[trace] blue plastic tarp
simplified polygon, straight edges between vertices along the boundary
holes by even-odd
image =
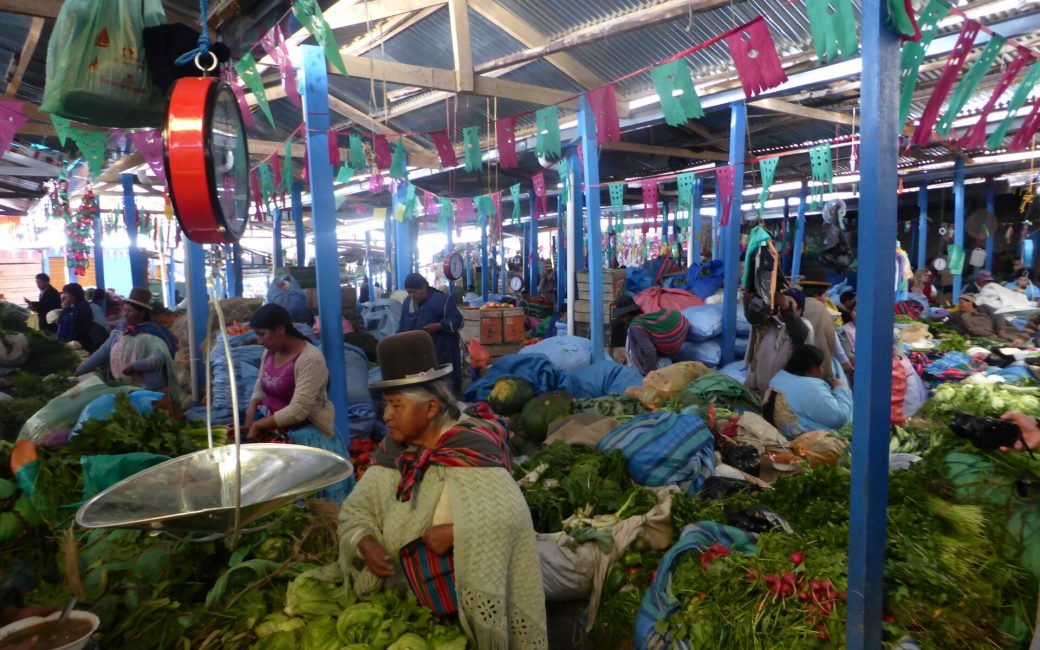
[[[643,268],[637,267],[630,267],[626,269],[626,289],[628,293],[634,295],[653,286],[652,280]]]
[[[610,360],[604,360],[591,365],[579,371],[570,374],[571,395],[577,399],[588,399],[615,394],[623,394],[628,387],[639,387],[643,385],[643,377],[631,367],[622,365]]]
[[[102,421],[107,420],[115,411],[116,394],[111,393],[100,396],[84,407],[76,424],[69,436],[70,440],[81,431],[84,423],[91,419]],[[153,410],[153,403],[162,399],[165,395],[160,392],[141,390],[128,394],[130,401],[135,410],[144,415],[150,415]]]
[[[536,354],[545,356],[558,368],[567,372],[576,372],[588,366],[591,360],[591,341],[587,338],[566,335],[562,336],[558,335],[521,349],[518,354],[523,355]]]
[[[718,289],[722,287],[724,273],[722,260],[713,260],[705,265],[695,264],[687,269],[685,287],[689,292],[703,300],[715,294]]]
[[[463,399],[468,402],[486,401],[496,381],[505,376],[515,376],[526,380],[532,385],[536,394],[561,390],[571,391],[571,380],[569,375],[555,366],[544,354],[509,355],[499,358],[478,381],[474,382],[467,390]]]

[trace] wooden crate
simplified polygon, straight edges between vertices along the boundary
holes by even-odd
[[[626,271],[623,269],[603,269],[603,294],[605,302],[609,303],[613,303],[625,293],[626,287]],[[577,274],[577,300],[590,300],[589,281],[589,271],[579,271]]]
[[[504,341],[510,343],[523,342],[525,330],[524,323],[525,317],[522,313],[502,317],[504,325],[503,331]]]
[[[524,347],[523,343],[504,343],[506,344],[494,345],[489,345],[485,346],[491,354],[492,363],[496,360],[504,356],[517,353]]]
[[[577,300],[573,306],[574,320],[577,323],[591,323],[591,302],[588,300]],[[611,317],[612,303],[605,301],[603,307],[603,320],[604,324],[609,324]]]
[[[466,344],[470,340],[475,339],[483,345],[497,345],[516,342],[523,340],[523,310],[519,308],[497,309],[487,309],[461,308],[464,321],[464,326],[460,334],[462,339]]]

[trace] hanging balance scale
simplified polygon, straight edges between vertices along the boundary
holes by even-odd
[[[171,202],[183,233],[191,241],[202,244],[224,244],[238,242],[248,224],[250,196],[249,190],[250,172],[245,126],[234,93],[225,82],[215,77],[184,77],[176,82],[170,94],[164,138],[164,158]]]
[[[455,281],[464,277],[465,271],[465,262],[462,255],[458,252],[454,252],[447,257],[444,262],[443,271],[446,278],[450,281]]]
[[[524,287],[524,281],[522,277],[515,275],[510,278],[508,282],[510,290],[515,293],[520,294]]]

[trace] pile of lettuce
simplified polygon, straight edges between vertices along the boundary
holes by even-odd
[[[1000,417],[1004,413],[1014,411],[1021,412],[1034,417],[1040,416],[1040,388],[1017,386],[976,373],[959,383],[945,383],[935,390],[932,398],[924,405],[923,414],[932,417],[948,418],[958,412],[962,412],[976,416]]]

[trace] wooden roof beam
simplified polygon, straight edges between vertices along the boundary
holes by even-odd
[[[677,158],[719,161],[727,162],[729,158],[727,153],[708,151],[698,151],[677,147],[662,146],[619,141],[600,143],[599,147],[603,150],[642,154],[658,156],[679,157]]]
[[[444,5],[446,0],[340,0],[324,12],[324,17],[333,30],[355,25],[368,23],[433,7],[439,7]]]
[[[850,115],[806,106],[778,99],[762,99],[750,103],[749,105],[771,111],[805,118],[851,126],[857,126],[857,121]]]
[[[468,16],[468,9],[466,0],[449,0],[448,5],[450,17],[450,26],[453,52],[455,84],[455,92],[472,92],[474,88],[474,75],[471,43]]]
[[[17,65],[6,87],[5,96],[9,98],[14,97],[20,84],[26,70],[33,57],[35,51],[46,19],[39,17],[32,17],[31,24],[22,48],[17,58]]]

